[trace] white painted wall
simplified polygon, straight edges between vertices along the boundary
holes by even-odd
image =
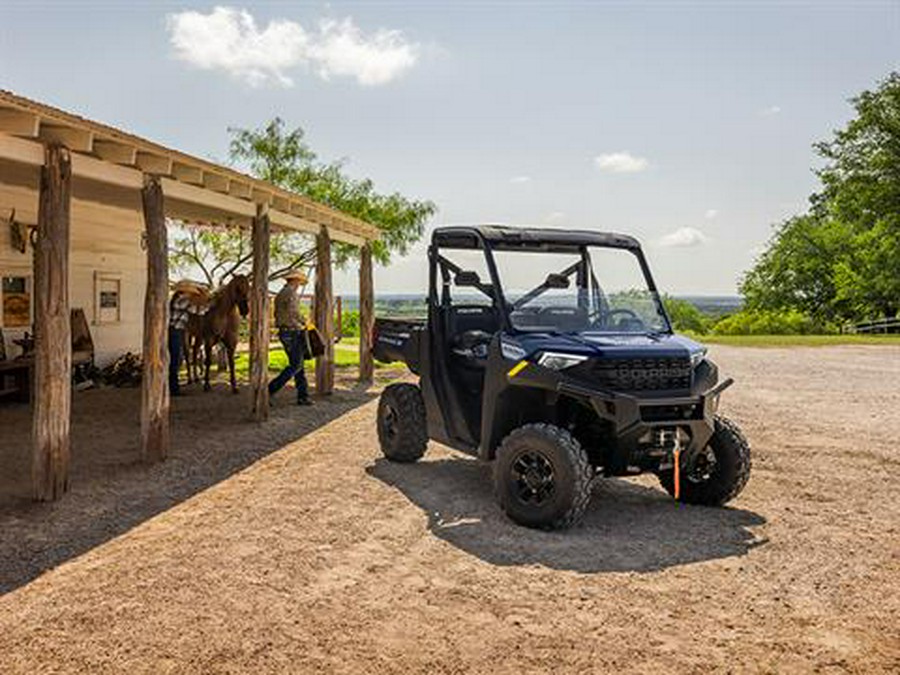
[[[136,195],[134,208],[116,208],[74,199],[72,205],[72,219],[70,265],[70,306],[84,309],[95,345],[97,365],[103,366],[127,351],[140,353],[142,341],[143,301],[146,281],[145,254],[141,247],[142,217]],[[0,276],[32,275],[32,251],[30,244],[25,255],[13,249],[7,220],[12,209],[16,209],[16,221],[35,225],[37,218],[37,193],[31,189],[3,183],[0,174]],[[100,324],[95,322],[95,276],[97,272],[120,275],[121,312],[119,323]],[[18,352],[11,340],[22,335],[23,329],[2,328],[9,357]]]

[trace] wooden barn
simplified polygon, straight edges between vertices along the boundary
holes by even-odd
[[[319,393],[331,393],[334,381],[331,241],[341,241],[360,247],[361,380],[371,379],[373,367],[367,338],[372,324],[373,295],[371,241],[380,234],[375,226],[250,176],[8,92],[0,91],[0,272],[2,278],[0,368],[1,390],[23,388],[32,380],[33,432],[32,489],[37,500],[55,499],[67,489],[70,446],[69,435],[72,388],[72,309],[88,323],[95,358],[100,365],[130,350],[144,355],[141,405],[141,452],[147,462],[164,459],[168,450],[167,329],[168,274],[167,251],[167,221],[252,229],[253,253],[251,313],[251,420],[264,421],[268,413],[266,380],[270,329],[267,302],[270,231],[281,230],[311,233],[318,239],[315,290],[316,324],[326,339],[326,354],[317,360],[315,383]],[[35,336],[34,350],[22,359],[16,344],[27,331]]]

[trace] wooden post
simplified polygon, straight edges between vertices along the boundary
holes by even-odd
[[[268,286],[270,243],[270,224],[267,205],[257,205],[257,215],[252,224],[252,250],[253,258],[250,312],[250,364],[251,368],[250,379],[252,394],[251,418],[256,421],[267,420],[269,411],[268,390],[268,354],[270,338],[268,300]]]
[[[167,229],[165,220],[164,199],[159,177],[146,175],[142,192],[147,260],[147,282],[144,303],[142,397],[141,406],[141,455],[143,460],[151,462],[165,460],[169,446],[169,393],[167,380],[168,360],[168,280]]]
[[[67,489],[70,451],[71,373],[71,334],[69,300],[69,268],[71,177],[71,159],[68,149],[57,144],[51,144],[45,148],[45,163],[41,171],[36,247],[34,256],[35,338],[35,386],[33,420],[33,446],[32,477],[34,498],[43,501],[58,499]]]
[[[372,341],[374,326],[374,290],[371,243],[367,241],[362,247],[360,253],[359,286],[359,327],[360,331],[359,354],[359,381],[365,383],[372,383],[374,376],[374,359],[372,351]]]
[[[315,311],[315,324],[322,336],[325,346],[325,353],[320,357],[316,359],[316,392],[321,395],[332,394],[334,386],[334,326],[332,280],[331,253],[331,243],[330,236],[326,227],[322,226],[316,241],[316,271],[314,305]]]

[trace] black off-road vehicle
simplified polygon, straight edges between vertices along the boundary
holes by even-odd
[[[751,463],[749,445],[735,424],[717,413],[720,394],[733,380],[721,380],[701,344],[674,334],[639,243],[631,237],[612,233],[478,226],[435,229],[429,252],[428,317],[422,320],[376,319],[374,343],[375,358],[387,362],[403,360],[419,378],[419,384],[392,384],[382,393],[378,413],[378,435],[384,455],[392,461],[414,462],[424,455],[429,438],[493,463],[496,498],[510,518],[528,527],[563,528],[577,523],[588,506],[593,477],[656,473],[663,487],[677,499],[691,504],[720,505],[737,496],[748,480]]]

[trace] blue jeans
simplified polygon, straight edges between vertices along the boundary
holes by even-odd
[[[306,332],[302,330],[279,330],[279,338],[290,363],[267,385],[271,396],[285,386],[293,376],[297,393],[298,400],[305,400],[308,396],[308,385],[304,369],[304,358],[306,354]]]
[[[168,380],[170,395],[176,396],[180,393],[179,388],[179,374],[183,353],[184,331],[173,328],[170,326],[168,330],[169,366]]]

